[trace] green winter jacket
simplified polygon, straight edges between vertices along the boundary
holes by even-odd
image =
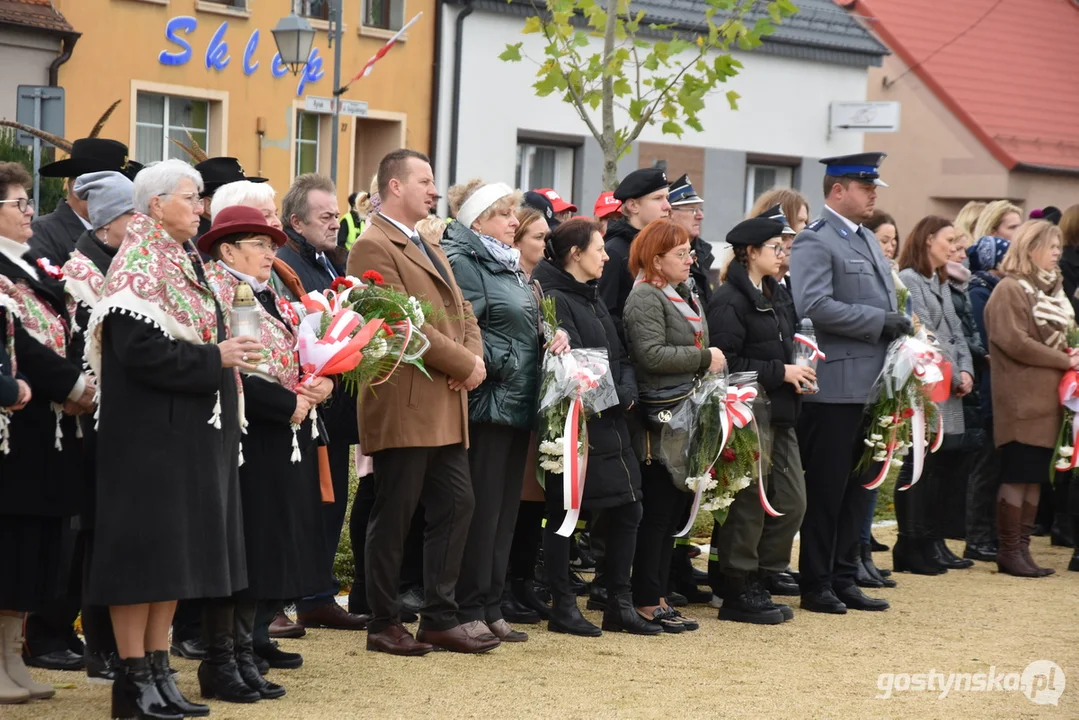
[[[542,342],[540,332],[538,299],[521,271],[512,272],[494,259],[474,232],[456,221],[447,226],[442,245],[450,261],[457,283],[466,299],[470,302],[482,334],[487,378],[480,386],[468,394],[470,421],[507,425],[522,429],[532,429],[536,423]]]

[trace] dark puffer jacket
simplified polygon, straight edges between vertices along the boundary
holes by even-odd
[[[628,262],[631,243],[640,231],[622,219],[609,223],[605,239],[605,250],[609,257],[603,269],[602,275],[597,284],[600,298],[608,310],[618,330],[620,339],[625,343],[625,336],[623,330],[623,313],[628,296],[633,287],[634,279],[631,275]]]
[[[624,505],[641,499],[641,482],[639,464],[633,449],[626,414],[637,399],[637,388],[633,370],[609,313],[599,298],[596,282],[582,283],[566,272],[544,259],[536,267],[533,276],[547,296],[554,297],[560,326],[568,333],[571,348],[599,348],[607,351],[611,372],[617,387],[620,405],[604,411],[587,421],[589,453],[583,505],[587,508],[604,508]],[[561,476],[556,480],[547,479],[547,491],[561,487]]]
[[[465,299],[471,303],[483,337],[484,359],[487,372],[486,380],[468,395],[470,421],[506,425],[521,429],[535,428],[538,399],[541,340],[539,321],[539,309],[536,297],[520,271],[514,272],[495,260],[475,233],[458,222],[452,222],[447,227],[442,245],[451,264],[455,278]]]
[[[724,352],[730,372],[756,372],[759,385],[767,394],[771,404],[771,424],[780,427],[792,427],[800,408],[800,398],[791,384],[784,381],[785,365],[793,363],[796,316],[792,299],[785,287],[770,276],[763,278],[762,286],[771,294],[771,301],[753,286],[745,266],[733,259],[728,266],[726,282],[717,289],[708,304],[707,313],[711,344]]]

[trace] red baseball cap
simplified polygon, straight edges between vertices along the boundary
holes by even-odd
[[[608,191],[600,194],[594,205],[594,217],[601,219],[616,212],[620,212],[622,202],[614,198],[614,191]]]
[[[563,200],[557,192],[550,188],[541,188],[534,191],[545,196],[550,202],[555,213],[561,213],[567,211],[576,213],[578,209],[576,206]]]

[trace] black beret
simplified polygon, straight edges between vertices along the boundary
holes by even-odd
[[[664,171],[657,168],[644,168],[632,172],[623,179],[614,192],[614,198],[623,202],[629,199],[640,198],[650,194],[660,189],[668,188],[668,181]]]
[[[759,246],[771,239],[782,235],[785,224],[779,221],[768,218],[757,217],[745,220],[734,227],[726,236],[726,241],[733,246]]]

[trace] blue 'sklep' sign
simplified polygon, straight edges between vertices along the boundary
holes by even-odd
[[[183,66],[191,60],[193,53],[192,46],[185,36],[192,34],[198,27],[198,19],[190,16],[177,16],[167,22],[165,28],[165,39],[180,49],[174,51],[162,50],[158,57],[160,64],[171,66]],[[222,72],[232,60],[225,37],[228,30],[228,21],[222,22],[210,40],[204,55],[205,68]],[[313,47],[306,64],[299,76],[296,96],[303,96],[307,84],[319,81],[324,75],[323,60],[317,47]],[[255,29],[246,43],[242,59],[242,68],[245,75],[250,76],[259,68],[260,62],[253,59],[260,37],[260,31]],[[288,73],[287,67],[282,64],[279,53],[275,53],[271,61],[270,70],[273,76],[280,78]]]

